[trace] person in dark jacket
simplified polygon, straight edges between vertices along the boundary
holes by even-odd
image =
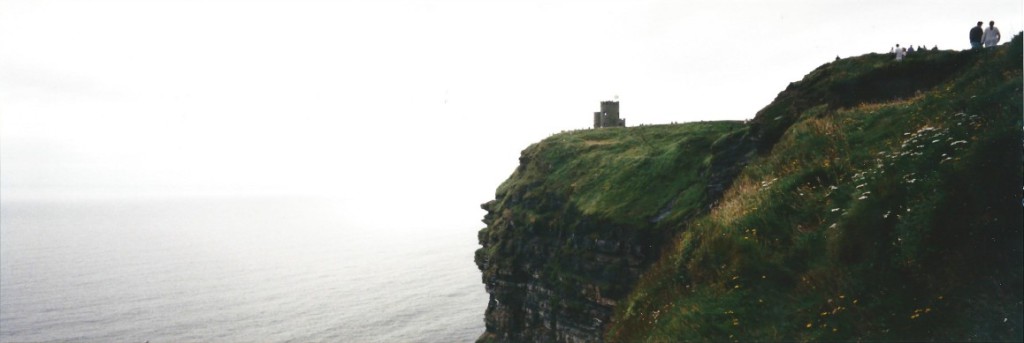
[[[971,29],[970,32],[969,37],[972,49],[978,49],[982,48],[983,22],[979,21],[976,26]]]

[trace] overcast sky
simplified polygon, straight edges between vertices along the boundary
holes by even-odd
[[[768,1],[558,1],[435,0],[313,1],[136,0],[132,1],[0,1],[0,191],[3,197],[98,194],[130,197],[163,193],[295,193],[329,195],[349,201],[354,211],[369,215],[430,216],[439,213],[467,213],[472,221],[479,219],[478,204],[493,198],[494,188],[514,170],[520,150],[558,131],[589,127],[600,102],[617,96],[629,125],[750,118],[789,83],[835,58],[887,51],[896,43],[960,50],[969,47],[967,35],[974,22],[995,20],[1007,42],[1022,26],[1022,1],[832,1],[810,0]]]

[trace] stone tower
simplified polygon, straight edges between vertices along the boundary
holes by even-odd
[[[601,101],[601,108],[600,112],[594,112],[594,128],[611,127],[625,127],[625,119],[621,119],[619,115],[619,101]]]

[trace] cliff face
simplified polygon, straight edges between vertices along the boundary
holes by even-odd
[[[1024,307],[1021,190],[1023,184],[1021,42],[1019,34],[1009,45],[983,51],[919,53],[898,64],[888,56],[872,54],[825,64],[791,85],[748,123],[724,122],[592,130],[557,134],[524,150],[518,168],[483,208],[487,210],[476,256],[490,298],[482,341],[860,340],[1021,340]]]
[[[486,313],[487,331],[483,338],[507,341],[599,341],[611,318],[614,306],[627,294],[639,276],[656,258],[664,243],[681,227],[684,220],[698,214],[710,204],[724,180],[722,175],[711,170],[712,144],[725,134],[743,127],[735,121],[667,126],[606,129],[565,133],[551,137],[526,149],[515,172],[498,190],[496,199],[483,205],[487,227],[478,233],[482,248],[476,253],[476,262],[482,271],[487,290],[491,296]]]

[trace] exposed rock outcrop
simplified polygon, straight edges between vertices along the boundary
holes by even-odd
[[[525,150],[515,173],[500,187],[495,199],[482,205],[487,212],[479,238],[482,248],[475,253],[490,300],[486,313],[486,332],[480,340],[587,342],[602,341],[602,334],[612,315],[614,306],[627,294],[640,275],[657,257],[664,244],[681,226],[681,221],[707,209],[735,174],[735,164],[745,160],[746,151],[735,147],[740,141],[719,141],[720,155],[712,158],[711,145],[741,125],[735,121],[684,125],[575,132],[554,136]],[[613,188],[628,187],[630,192],[652,191],[619,198]]]

